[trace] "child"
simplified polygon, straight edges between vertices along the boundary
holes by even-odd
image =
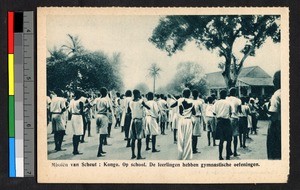
[[[196,113],[192,100],[190,99],[191,91],[187,88],[186,87],[183,91],[183,98],[179,98],[176,103],[175,103],[170,107],[174,107],[177,106],[179,111],[178,114],[178,144],[177,142],[178,148],[178,159],[181,160],[188,160],[192,159],[192,135],[193,127],[192,116],[196,114]]]
[[[123,111],[121,121],[121,128],[124,129],[125,135],[125,139],[123,139],[127,141],[127,143],[126,147],[130,147],[130,140],[128,136],[129,136],[129,131],[131,120],[132,117],[130,112],[128,108],[129,107],[129,103],[132,99],[132,92],[129,90],[127,90],[125,94],[126,97],[124,98],[123,103]]]
[[[217,127],[216,136],[220,139],[219,148],[219,160],[224,160],[222,156],[223,149],[223,145],[225,141],[227,142],[226,147],[226,160],[230,160],[231,151],[230,144],[231,146],[232,133],[230,121],[231,110],[231,106],[229,102],[225,99],[227,95],[227,91],[223,89],[220,93],[220,100],[216,101],[213,107],[213,112],[214,114],[217,118]]]
[[[216,123],[215,121],[216,119],[213,113],[213,101],[214,101],[212,97],[210,95],[207,99],[207,104],[205,110],[207,131],[208,145],[209,147],[211,144],[211,136],[213,140],[213,146],[216,146],[215,140],[216,128]]]
[[[240,147],[245,148],[246,148],[246,144],[245,146],[246,140],[246,136],[248,132],[248,117],[250,113],[249,106],[245,103],[247,102],[247,98],[246,97],[242,97],[241,100],[241,109],[239,115],[239,131]]]
[[[193,100],[193,105],[195,109],[196,114],[192,117],[193,121],[193,125],[192,140],[192,146],[193,154],[200,153],[197,149],[198,137],[202,136],[201,135],[201,130],[203,127],[202,110],[202,100],[198,99],[199,92],[197,90],[193,90],[192,92]]]
[[[129,138],[132,140],[131,145],[132,155],[131,159],[137,158],[138,159],[146,159],[141,156],[142,137],[143,138],[144,138],[144,134],[143,123],[144,123],[143,118],[143,107],[145,107],[148,109],[150,109],[144,102],[140,97],[140,91],[138,90],[134,90],[133,93],[134,96],[133,100],[129,103],[129,107],[132,117],[132,118],[129,131]],[[137,139],[137,145],[138,153],[136,158],[135,151],[135,143]]]
[[[161,133],[162,135],[166,135],[165,132],[165,127],[167,120],[167,115],[166,110],[168,109],[167,104],[167,103],[164,99],[164,95],[162,94],[160,94],[158,101],[157,101],[160,113],[159,123],[160,125]]]
[[[157,117],[159,116],[159,109],[156,101],[153,100],[153,96],[154,96],[152,92],[149,92],[147,95],[148,100],[145,104],[151,108],[148,111],[146,108],[146,118],[145,116],[146,122],[146,139],[146,151],[150,150],[149,145],[150,139],[150,135],[152,135],[152,152],[161,152],[155,148],[156,144],[156,137],[159,133],[159,129],[157,121]]]
[[[172,124],[173,134],[174,140],[174,144],[177,144],[177,132],[178,128],[179,116],[179,109],[177,105],[177,102],[180,98],[180,96],[176,96],[176,98],[174,97],[172,97],[175,102],[170,106],[172,108],[173,112]]]
[[[103,151],[103,147],[106,137],[108,133],[108,122],[109,124],[107,113],[112,109],[108,99],[106,96],[107,96],[107,89],[103,87],[103,88],[100,89],[101,98],[96,98],[94,104],[96,108],[96,113],[97,113],[96,117],[97,133],[100,133],[99,138],[99,145],[98,150],[97,157],[102,157],[106,152]]]
[[[74,93],[75,97],[73,100],[71,100],[69,108],[70,109],[71,117],[71,122],[73,130],[73,153],[74,155],[78,155],[83,154],[78,151],[79,141],[80,143],[80,138],[83,134],[83,119],[84,115],[83,114],[84,104],[81,99],[81,92],[79,91],[77,91]]]

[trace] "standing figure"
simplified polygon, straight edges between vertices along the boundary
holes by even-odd
[[[127,141],[127,143],[126,147],[130,147],[129,131],[131,120],[131,113],[128,108],[129,108],[129,103],[132,99],[132,92],[129,90],[127,90],[125,94],[126,97],[124,98],[123,103],[123,112],[121,122],[121,127],[124,128],[125,134],[125,139],[123,139]]]
[[[192,158],[192,135],[193,127],[192,116],[196,114],[195,107],[194,109],[193,101],[189,98],[191,94],[191,91],[187,88],[186,87],[183,91],[183,98],[182,98],[178,100],[179,114],[180,116],[178,124],[178,159],[181,160],[191,160]]]
[[[63,117],[66,109],[65,100],[62,96],[62,91],[59,89],[57,89],[54,94],[50,105],[50,111],[52,119],[52,129],[54,133],[55,150],[58,151],[62,151],[61,147],[65,133],[65,125]]]
[[[226,147],[226,160],[230,160],[231,151],[230,144],[231,146],[232,132],[230,121],[231,109],[230,103],[226,100],[225,99],[227,95],[227,94],[226,90],[222,90],[220,93],[220,100],[216,101],[213,107],[213,112],[217,119],[216,138],[216,139],[220,139],[219,146],[219,160],[224,160],[222,155],[223,149],[223,145],[225,141],[227,142]]]
[[[177,102],[180,98],[180,96],[176,96],[176,99],[174,96],[173,99],[175,101],[170,107],[172,108],[173,112],[172,128],[173,132],[174,142],[174,144],[177,144],[177,135],[179,120],[179,111],[178,102]]]
[[[231,114],[230,121],[232,133],[234,148],[234,154],[233,154],[235,157],[240,155],[237,152],[237,148],[239,132],[239,118],[238,113],[240,112],[241,106],[241,100],[235,96],[237,96],[237,89],[235,88],[230,88],[229,93],[229,97],[226,98],[226,100],[230,103],[231,109]]]
[[[213,140],[213,146],[216,146],[215,140],[216,132],[216,119],[213,113],[213,101],[214,101],[212,97],[210,95],[207,99],[207,104],[205,110],[206,122],[207,130],[208,146],[212,145],[211,144],[211,136]]]
[[[157,121],[157,117],[159,116],[159,109],[157,104],[156,101],[153,100],[154,96],[152,92],[149,92],[147,95],[148,102],[147,100],[146,105],[151,109],[146,109],[146,118],[145,116],[146,123],[145,121],[146,127],[145,125],[146,133],[146,151],[150,150],[149,144],[150,140],[150,136],[151,136],[152,142],[152,152],[158,152],[160,151],[155,148],[156,144],[156,137],[159,133],[159,129]]]
[[[108,95],[106,97],[110,105],[111,110],[110,108],[107,113],[108,119],[108,133],[105,139],[104,144],[104,145],[108,145],[107,140],[107,138],[110,138],[111,130],[114,118],[114,112],[113,105],[110,94],[106,94]]]
[[[201,130],[203,127],[202,110],[202,106],[203,102],[199,99],[198,98],[199,93],[197,90],[193,90],[192,92],[193,100],[193,104],[195,111],[195,115],[192,116],[193,124],[192,141],[192,146],[193,154],[200,153],[197,148],[198,138],[199,137],[201,136]]]
[[[167,103],[164,99],[164,95],[162,94],[160,94],[158,101],[157,101],[160,113],[159,122],[162,136],[163,135],[167,135],[165,134],[165,130],[167,119],[167,115],[166,111],[168,108]]]
[[[251,133],[252,134],[256,135],[257,133],[257,123],[258,111],[257,113],[258,108],[256,104],[255,105],[255,100],[254,98],[250,98],[249,103],[250,112],[252,124]]]
[[[81,143],[84,143],[85,142],[84,138],[85,138],[86,131],[88,131],[88,136],[91,137],[91,132],[90,134],[91,126],[91,109],[93,106],[91,100],[91,96],[87,94],[86,102],[84,104],[84,120],[83,118],[84,124],[83,135],[81,139]]]
[[[73,131],[73,153],[74,155],[78,155],[83,154],[78,151],[78,150],[80,139],[80,138],[83,134],[83,124],[84,126],[83,120],[84,114],[83,110],[84,108],[84,104],[80,98],[82,93],[81,92],[77,90],[74,94],[75,98],[70,101],[69,110],[70,108],[71,118],[71,123]]]
[[[239,115],[239,133],[240,143],[240,147],[245,148],[246,148],[246,141],[248,130],[248,117],[250,114],[249,106],[246,104],[247,100],[247,98],[246,97],[242,97],[241,100],[241,109]]]
[[[270,103],[269,113],[270,115],[271,123],[268,129],[267,142],[267,151],[268,159],[281,159],[281,88],[280,84],[281,80],[281,75],[280,71],[277,71],[274,75],[273,80],[274,86],[276,90],[271,98]]]
[[[116,94],[116,97],[114,101],[115,114],[116,122],[114,128],[117,128],[118,126],[120,127],[121,116],[122,114],[121,105],[121,101],[120,94],[118,91]]]
[[[138,159],[146,159],[141,156],[142,139],[144,138],[144,131],[143,122],[144,124],[143,117],[143,107],[145,107],[148,109],[150,109],[144,102],[141,98],[140,95],[140,91],[138,90],[133,90],[133,95],[134,95],[133,99],[129,104],[129,109],[131,110],[132,116],[131,125],[130,123],[129,137],[131,140],[131,145],[132,155],[131,159],[137,158]],[[136,158],[135,151],[135,143],[137,139],[137,152],[138,150],[137,157]]]
[[[169,109],[168,114],[168,124],[171,130],[172,130],[172,124],[174,112],[174,110],[175,109],[171,108],[171,105],[175,103],[176,101],[172,98],[170,94],[168,94],[167,105]]]
[[[51,120],[50,108],[51,100],[50,96],[50,92],[47,92],[46,104],[47,112],[47,127],[50,122]]]
[[[111,108],[110,105],[108,98],[106,97],[107,95],[107,89],[103,87],[100,89],[101,99],[100,97],[95,99],[94,102],[94,104],[96,112],[96,121],[97,133],[99,133],[99,145],[98,150],[97,157],[102,157],[106,152],[103,151],[103,147],[106,137],[108,133],[108,118],[107,114]]]

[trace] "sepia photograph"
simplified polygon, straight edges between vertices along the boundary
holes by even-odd
[[[38,54],[38,81],[40,86],[38,98],[38,152],[39,168],[63,169],[67,168],[71,173],[72,163],[78,163],[81,169],[92,166],[122,168],[128,164],[132,167],[148,167],[149,175],[156,175],[151,166],[160,168],[156,172],[164,172],[164,168],[183,170],[179,167],[194,167],[192,171],[198,167],[210,169],[211,174],[221,172],[230,164],[231,170],[237,170],[236,175],[245,169],[252,175],[267,175],[261,171],[272,173],[272,165],[276,162],[281,173],[275,178],[257,180],[256,182],[285,181],[289,170],[288,98],[281,103],[281,96],[288,97],[289,68],[288,55],[288,9],[284,8],[244,8],[187,9],[183,8],[166,9],[136,8],[132,9],[112,8],[39,8],[38,13]],[[43,181],[52,182],[47,176],[57,176],[59,173],[48,174],[44,172]],[[142,182],[162,182],[156,179],[144,176]],[[96,179],[83,179],[79,182],[104,182]],[[205,182],[183,178],[181,182]],[[206,182],[213,183],[227,179],[211,179]],[[164,177],[162,180],[174,182],[175,178]],[[243,182],[244,177],[240,179],[233,178],[231,182]],[[76,182],[77,177],[65,181]],[[109,178],[108,182],[117,181]],[[256,174],[254,168],[258,170]]]

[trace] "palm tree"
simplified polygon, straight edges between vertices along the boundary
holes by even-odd
[[[155,93],[155,85],[156,79],[159,75],[162,70],[161,69],[156,63],[152,63],[149,69],[147,70],[149,71],[148,76],[149,76],[153,78],[153,93]]]
[[[68,38],[69,36],[70,42],[68,45],[65,45],[61,46],[63,49],[67,51],[67,55],[71,55],[71,56],[76,54],[80,54],[79,55],[83,53],[84,51],[84,49],[78,36],[72,36],[71,34],[67,34]]]

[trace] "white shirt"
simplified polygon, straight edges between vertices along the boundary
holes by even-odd
[[[123,100],[123,110],[126,114],[128,109],[129,104],[132,99],[132,97],[125,97]]]
[[[62,109],[66,108],[65,103],[65,102],[64,98],[55,96],[53,96],[50,106],[50,112],[58,113],[62,112]]]
[[[206,117],[214,117],[213,110],[213,104],[207,104],[206,107],[205,111]]]
[[[269,112],[279,113],[278,114],[278,120],[281,120],[281,91],[279,88],[272,96],[270,100],[270,105]]]
[[[80,114],[80,102],[82,102],[80,99],[76,100],[72,99],[70,102],[69,109],[72,114]]]
[[[217,118],[221,118],[228,119],[230,118],[231,111],[231,107],[230,103],[227,100],[223,99],[219,99],[221,100],[217,100],[214,105],[212,111],[213,109],[213,113],[215,113]]]
[[[226,99],[230,104],[232,113],[231,117],[234,118],[238,118],[238,108],[241,104],[241,100],[239,98],[232,96],[228,97]]]
[[[156,102],[158,103],[159,110],[163,111],[167,109],[167,103],[164,99],[160,99]]]
[[[51,108],[50,107],[51,101],[51,99],[48,95],[46,100],[47,104],[47,109]]]
[[[248,105],[241,105],[241,113],[239,113],[239,117],[247,117],[250,112],[250,109]]]
[[[94,104],[96,107],[96,112],[99,113],[105,114],[107,113],[109,108],[110,108],[110,104],[108,98],[104,97],[102,98],[97,98],[94,100]]]
[[[201,116],[202,114],[202,107],[203,103],[201,99],[196,99],[198,100],[193,100],[193,103],[196,113],[195,115],[197,116]]]
[[[150,109],[151,110],[145,109],[146,115],[150,115],[152,117],[157,118],[158,116],[159,109],[156,101],[152,100],[149,101],[148,102],[147,100],[146,105],[150,107]]]
[[[133,120],[135,118],[141,118],[139,119],[143,118],[143,106],[142,104],[143,100],[140,100],[136,101],[131,101],[129,104],[130,109],[131,109],[132,116]]]

